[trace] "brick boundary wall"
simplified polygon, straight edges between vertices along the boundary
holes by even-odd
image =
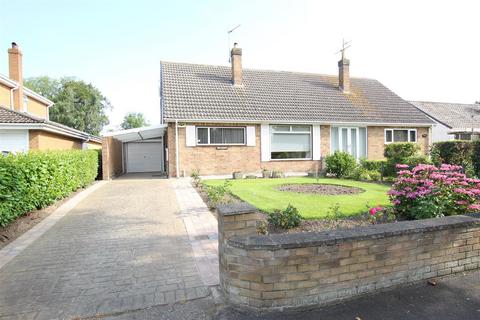
[[[228,302],[235,305],[266,311],[275,309],[292,308],[325,304],[390,287],[479,268],[480,260],[480,215],[458,216],[375,225],[346,230],[337,230],[321,232],[263,235],[256,235],[256,220],[262,217],[253,207],[245,204],[222,206],[218,208],[219,224],[220,285]]]

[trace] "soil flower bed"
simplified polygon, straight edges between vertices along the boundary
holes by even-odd
[[[280,185],[277,189],[280,191],[291,192],[312,194],[325,195],[339,195],[356,194],[364,192],[365,190],[358,188],[354,187],[337,185],[331,184],[287,184],[285,185]]]

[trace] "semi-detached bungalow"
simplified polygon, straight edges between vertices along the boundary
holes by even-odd
[[[31,150],[59,150],[72,149],[101,148],[101,142],[100,138],[49,120],[49,109],[54,103],[34,91],[23,86],[22,53],[16,44],[12,42],[12,47],[8,50],[9,62],[9,78],[0,74],[0,153],[23,152]]]
[[[158,146],[165,148],[163,156],[159,154],[153,162],[162,160],[152,171],[166,171],[170,177],[188,176],[196,170],[202,175],[225,175],[237,171],[249,174],[258,174],[264,169],[281,171],[287,174],[303,173],[321,168],[324,157],[338,150],[348,152],[357,158],[382,159],[385,145],[394,142],[413,142],[418,144],[423,152],[428,152],[433,121],[410,103],[404,100],[376,80],[363,78],[350,78],[349,71],[350,61],[344,57],[338,62],[338,76],[309,73],[246,69],[242,68],[242,50],[235,45],[231,52],[231,67],[165,62],[160,63],[160,97],[163,128],[156,128],[158,135],[154,138],[163,140]],[[147,152],[139,157],[141,143],[148,143],[148,139],[141,139],[138,134],[153,133],[149,128],[141,128],[127,136],[120,133],[111,134],[123,143],[123,161],[127,163],[133,158],[141,162],[153,159]],[[129,152],[129,143],[136,144],[136,152]],[[128,165],[121,170],[129,172]]]

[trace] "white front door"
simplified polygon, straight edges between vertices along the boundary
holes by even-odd
[[[343,151],[349,153],[355,157],[355,158],[359,158],[358,149],[359,141],[358,128],[349,128],[341,127],[339,131],[340,145],[340,151]]]
[[[126,159],[127,167],[126,165],[127,172],[153,172],[164,171],[163,160],[163,142],[128,142],[127,145]]]

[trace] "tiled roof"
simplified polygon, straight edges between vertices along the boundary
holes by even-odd
[[[243,87],[234,87],[231,83],[231,68],[226,66],[201,65],[165,62],[161,62],[161,92],[165,119],[190,120],[260,121],[331,122],[429,124],[433,122],[416,108],[395,94],[376,80],[359,78],[351,78],[351,94],[344,94],[338,88],[338,78],[333,76],[306,73],[243,69]]]
[[[41,122],[32,117],[28,115],[8,109],[5,107],[0,106],[0,123],[39,123]]]
[[[451,103],[435,102],[415,101],[411,101],[412,104],[429,116],[453,129],[460,128],[472,128],[473,123],[476,123],[475,129],[480,127],[480,105],[476,104],[467,104]]]
[[[66,132],[81,137],[79,138],[95,140],[99,142],[101,141],[99,137],[91,135],[85,132],[78,130],[72,128],[62,124],[55,122],[43,119],[29,114],[15,111],[3,106],[0,106],[0,125],[3,124],[44,124],[52,126]]]

